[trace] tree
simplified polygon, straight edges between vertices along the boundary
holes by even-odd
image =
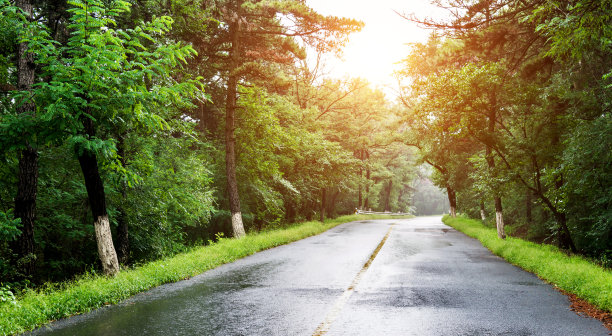
[[[495,155],[493,148],[498,133],[497,126],[503,112],[503,102],[500,101],[507,75],[494,68],[501,64],[507,70],[506,64],[516,67],[528,55],[534,44],[538,40],[538,36],[526,43],[516,43],[517,39],[510,39],[509,36],[520,36],[530,32],[530,27],[526,25],[516,24],[525,18],[530,5],[511,1],[459,1],[451,0],[437,3],[441,7],[458,12],[449,22],[439,22],[429,19],[419,19],[413,16],[407,18],[430,27],[440,28],[453,38],[442,43],[436,34],[426,46],[417,46],[412,59],[407,61],[406,74],[419,78],[433,74],[457,72],[447,78],[449,87],[455,85],[450,91],[474,95],[461,102],[467,105],[456,104],[454,110],[448,108],[451,104],[435,107],[445,109],[449,113],[456,113],[460,110],[467,111],[462,116],[472,115],[471,120],[459,127],[466,127],[467,133],[485,146],[485,159],[488,169],[488,176],[494,180],[498,180]],[[498,186],[493,185],[489,189],[493,194],[498,235],[501,239],[505,237],[502,199]],[[478,89],[472,91],[470,85],[475,85]],[[447,83],[439,83],[438,90]],[[434,57],[430,60],[423,57],[427,55]],[[421,61],[425,66],[419,65]]]
[[[292,222],[297,215],[311,216],[316,207],[320,217],[324,212],[321,200],[323,190],[342,185],[351,176],[356,165],[351,152],[344,149],[336,143],[326,140],[321,131],[310,130],[310,124],[303,122],[302,116],[307,115],[310,120],[318,113],[315,109],[302,109],[285,96],[269,93],[264,89],[256,87],[240,87],[240,102],[241,109],[237,111],[238,125],[236,132],[237,147],[238,179],[247,182],[241,185],[240,192],[245,199],[244,207],[254,214],[258,230],[264,225],[277,224],[284,214]]]
[[[553,231],[562,247],[576,250],[573,241],[561,192],[567,180],[560,166],[569,167],[569,162],[561,163],[559,159],[564,151],[563,138],[571,133],[572,126],[566,118],[573,114],[580,118],[596,118],[606,113],[606,104],[597,106],[595,97],[604,102],[609,100],[602,84],[609,67],[601,48],[599,35],[607,36],[606,29],[599,30],[600,23],[608,20],[601,7],[593,3],[581,2],[574,7],[565,2],[541,4],[536,2],[496,1],[486,2],[460,2],[451,0],[446,3],[459,14],[449,24],[423,20],[419,22],[430,26],[444,29],[454,40],[448,39],[442,44],[434,38],[428,45],[418,47],[407,65],[407,72],[421,78],[428,73],[435,73],[438,77],[445,76],[443,81],[431,76],[428,80],[429,101],[436,102],[435,93],[452,93],[452,103],[420,103],[441,120],[445,118],[440,111],[457,114],[461,117],[455,120],[447,118],[448,122],[456,124],[456,135],[468,136],[485,146],[484,157],[473,157],[478,173],[475,184],[491,191],[500,189],[487,181],[497,181],[506,188],[522,188],[528,190],[526,216],[530,217],[530,195],[535,195],[556,219],[556,226]],[[585,32],[576,28],[582,17],[586,18],[583,24],[597,34],[576,44],[576,53],[571,53],[561,36],[578,36]],[[588,55],[603,62],[585,62],[576,69],[576,64],[567,64],[568,68],[562,69],[569,54],[574,58]],[[550,19],[562,8],[582,13],[572,13],[564,19]],[[561,83],[566,79],[573,83],[574,92],[568,92]],[[586,89],[587,77],[604,79]],[[541,55],[538,48],[552,48],[548,55]],[[550,29],[561,22],[567,23],[556,32]],[[497,213],[501,208],[500,199],[495,199]],[[542,31],[548,36],[552,45],[548,45]],[[560,63],[555,63],[551,56],[555,56]],[[489,112],[479,116],[479,111]]]
[[[342,44],[347,34],[360,29],[361,24],[353,20],[322,16],[300,1],[255,1],[233,0],[221,6],[222,19],[227,25],[227,37],[220,35],[228,45],[229,53],[225,69],[227,78],[225,108],[225,141],[227,185],[234,237],[240,237],[244,234],[236,174],[235,131],[235,117],[237,106],[238,83],[242,79],[251,81],[264,80],[276,77],[267,69],[274,69],[273,65],[288,64],[305,57],[304,50],[296,43],[295,38],[300,38],[304,43],[321,51],[332,51]]]
[[[405,148],[401,148],[399,139],[395,128],[399,128],[398,122],[399,118],[396,106],[389,104],[384,94],[381,90],[371,88],[368,82],[360,78],[354,79],[349,78],[342,80],[326,79],[311,87],[307,85],[300,85],[295,89],[298,102],[303,106],[313,107],[318,110],[312,125],[324,130],[327,139],[340,144],[348,151],[352,152],[355,158],[361,162],[357,176],[353,179],[356,185],[358,199],[356,204],[351,208],[361,208],[378,207],[373,200],[376,196],[381,183],[385,182],[394,177],[389,168],[395,165],[392,158],[399,157]],[[387,199],[386,194],[381,200]],[[390,192],[393,187],[386,189]],[[402,187],[398,183],[397,188]],[[297,92],[301,92],[298,97]]]
[[[15,265],[25,277],[32,274],[35,259],[34,250],[34,224],[36,216],[36,198],[38,182],[38,152],[35,134],[30,130],[21,135],[8,137],[4,141],[11,137],[9,146],[18,151],[18,177],[13,216],[20,221],[21,232],[12,244],[12,249],[17,255]],[[15,90],[12,96],[15,100],[11,108],[15,109],[18,117],[27,123],[34,119],[36,114],[36,106],[33,100],[31,91],[36,79],[36,69],[33,53],[28,50],[27,40],[31,28],[37,24],[33,23],[33,4],[28,0],[16,1],[14,8],[5,2],[0,3],[0,11],[5,18],[4,24],[8,25],[12,24],[16,26],[14,37],[17,43],[16,58],[16,87],[9,87]]]
[[[172,20],[165,16],[132,29],[112,29],[116,16],[129,10],[129,4],[119,1],[113,2],[107,7],[101,2],[88,0],[83,2],[74,2],[75,7],[68,10],[71,14],[68,29],[73,31],[66,44],[58,46],[43,29],[29,41],[29,49],[37,54],[37,62],[42,66],[43,74],[51,79],[37,85],[33,95],[44,109],[40,116],[40,120],[55,140],[67,139],[73,145],[82,170],[92,212],[99,254],[105,274],[112,275],[118,271],[118,261],[112,240],[103,181],[99,169],[99,158],[101,154],[104,163],[122,169],[116,158],[116,148],[112,139],[105,139],[104,128],[111,129],[118,120],[152,129],[164,127],[163,118],[148,108],[157,103],[178,102],[185,96],[190,96],[198,89],[197,82],[187,80],[182,83],[172,84],[165,82],[171,71],[193,53],[192,48],[178,44],[163,44],[158,42],[154,51],[149,51],[143,44],[143,40],[156,41],[153,36],[170,31]],[[162,79],[153,86],[149,88],[146,82]],[[65,129],[68,134],[54,132]]]

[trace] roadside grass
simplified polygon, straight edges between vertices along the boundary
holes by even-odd
[[[579,256],[569,256],[552,245],[538,244],[515,238],[509,237],[505,240],[498,239],[496,230],[486,227],[479,221],[460,217],[454,218],[447,215],[443,217],[443,222],[469,236],[478,239],[487,248],[497,255],[505,259],[509,262],[523,269],[532,273],[563,290],[572,293],[605,311],[612,312],[612,272]]]
[[[355,221],[375,219],[408,218],[412,216],[366,215],[349,215],[327,220],[323,223],[316,221],[295,224],[289,227],[252,234],[240,239],[223,238],[211,245],[193,248],[191,251],[179,254],[169,258],[152,262],[130,269],[123,270],[117,275],[111,278],[93,274],[87,274],[74,281],[58,284],[52,284],[46,289],[31,290],[13,302],[0,303],[0,335],[11,335],[28,331],[52,321],[89,311],[107,305],[117,303],[129,297],[157,286],[190,278],[203,272],[263,250],[282,245],[321,233],[340,224]]]

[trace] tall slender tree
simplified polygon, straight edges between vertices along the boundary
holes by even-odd
[[[225,42],[215,44],[229,51],[224,71],[226,75],[225,122],[225,154],[227,186],[233,233],[234,237],[242,237],[245,232],[242,218],[236,173],[235,130],[235,117],[237,107],[238,86],[241,81],[260,82],[265,87],[277,82],[279,66],[294,64],[296,60],[305,58],[305,49],[298,44],[297,39],[318,51],[336,51],[344,42],[349,33],[359,30],[363,24],[354,20],[320,15],[301,1],[294,0],[288,1],[230,0],[219,5],[222,20],[226,25],[218,28],[222,31],[217,35]],[[216,53],[224,51],[212,50]]]
[[[30,133],[23,143],[23,148],[18,151],[19,162],[17,194],[15,198],[15,206],[14,215],[21,220],[22,234],[14,244],[14,250],[20,259],[19,263],[25,275],[29,275],[33,271],[34,263],[34,225],[36,214],[36,200],[38,181],[38,151],[34,142],[35,135]],[[17,88],[21,93],[22,98],[17,103],[17,112],[25,119],[35,119],[36,107],[31,93],[35,80],[35,74],[36,66],[33,53],[28,51],[28,43],[23,41],[18,44],[17,53]],[[17,0],[16,5],[22,12],[26,21],[21,27],[22,32],[28,32],[27,23],[33,20],[33,6],[30,0]]]
[[[117,157],[114,140],[109,135],[117,122],[123,122],[127,129],[138,126],[145,129],[164,128],[163,118],[152,107],[158,103],[179,102],[185,97],[191,97],[200,89],[198,82],[186,79],[177,83],[168,78],[173,70],[194,53],[193,48],[179,44],[158,43],[152,51],[143,46],[143,40],[156,43],[156,37],[170,31],[172,20],[168,17],[162,17],[131,29],[113,29],[116,17],[129,10],[129,3],[117,1],[108,4],[95,0],[73,1],[68,26],[72,33],[65,44],[59,46],[44,30],[28,41],[31,48],[36,48],[37,62],[42,66],[43,75],[51,79],[39,84],[33,95],[44,108],[40,118],[46,128],[43,132],[56,134],[56,139],[68,140],[73,146],[82,170],[92,215],[99,255],[104,273],[110,275],[117,273],[119,266],[112,238],[103,180],[100,167],[123,170]],[[149,87],[147,81],[153,81],[156,85]]]

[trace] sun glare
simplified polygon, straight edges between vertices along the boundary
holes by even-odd
[[[431,16],[435,13],[433,7],[428,0],[380,0],[376,1],[352,0],[307,0],[307,4],[323,15],[330,15],[354,18],[364,22],[365,26],[360,32],[350,36],[349,42],[344,49],[342,60],[330,55],[325,58],[326,69],[332,77],[342,77],[347,76],[365,78],[374,85],[383,88],[388,88],[396,86],[392,73],[399,67],[396,63],[405,58],[409,51],[409,43],[420,42],[425,42],[429,34],[428,30],[421,28],[399,16],[396,12],[401,13],[414,13],[421,17]]]

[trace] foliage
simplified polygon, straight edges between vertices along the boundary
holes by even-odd
[[[42,22],[26,22],[15,9],[11,12],[17,21],[24,22],[19,31],[21,41],[26,42],[41,70],[40,76],[46,79],[36,83],[32,92],[15,91],[13,97],[17,102],[25,95],[32,95],[38,107],[37,115],[20,115],[13,112],[14,105],[2,112],[3,150],[19,149],[24,142],[60,146],[43,149],[40,171],[39,218],[35,231],[37,253],[44,255],[37,264],[36,280],[60,280],[83,271],[95,264],[95,248],[92,244],[93,227],[81,225],[89,218],[84,186],[78,180],[79,174],[74,156],[86,151],[97,153],[102,160],[102,170],[116,182],[120,193],[146,179],[153,189],[167,186],[155,186],[154,181],[174,182],[169,189],[171,197],[169,202],[160,202],[164,197],[143,191],[128,202],[120,200],[119,204],[128,204],[158,218],[134,227],[135,260],[153,258],[183,250],[187,240],[176,228],[203,224],[212,206],[211,191],[208,186],[209,177],[201,155],[189,150],[194,141],[166,141],[168,134],[158,133],[153,136],[152,131],[185,132],[193,137],[184,121],[176,121],[182,108],[188,108],[192,99],[205,99],[199,79],[191,79],[186,73],[179,81],[171,77],[178,75],[177,69],[195,54],[193,48],[180,42],[164,41],[163,36],[171,30],[172,18],[160,17],[132,28],[118,27],[116,18],[129,12],[129,3],[123,2],[73,1],[68,11],[67,29],[74,32],[63,41],[54,40]],[[134,138],[144,139],[152,134],[157,150],[166,155],[161,162],[149,162],[151,171],[138,171],[124,167],[129,158],[117,154],[117,142],[122,145],[128,131]],[[2,273],[10,273],[10,266],[2,264]],[[143,147],[133,146],[130,150],[139,151]],[[91,131],[88,121],[95,123]],[[3,258],[10,253],[2,250]],[[178,157],[184,160],[173,164]],[[2,8],[10,12],[10,6]],[[181,168],[180,175],[174,169]],[[161,233],[154,228],[163,228]]]
[[[152,2],[135,3],[120,1],[76,0],[67,3],[31,2],[39,20],[31,20],[10,1],[2,1],[0,25],[0,81],[1,87],[0,142],[4,157],[0,165],[0,211],[10,214],[17,183],[18,153],[27,143],[39,152],[38,185],[34,231],[35,269],[30,279],[34,288],[47,281],[63,281],[98,268],[94,235],[88,197],[76,157],[90,152],[98,161],[115,246],[127,242],[129,256],[121,262],[137,264],[170,256],[219,238],[218,232],[229,235],[229,212],[223,160],[224,122],[229,78],[236,78],[238,105],[236,112],[237,169],[244,219],[249,232],[282,226],[287,222],[313,217],[324,209],[332,216],[354,212],[360,194],[375,208],[409,209],[412,152],[402,145],[386,143],[398,121],[397,111],[378,90],[370,89],[365,81],[352,79],[299,82],[300,90],[315,95],[310,103],[304,103],[292,86],[312,71],[295,63],[306,58],[306,44],[318,53],[338,52],[350,33],[363,27],[357,20],[319,14],[302,1],[217,1],[175,2],[169,8]],[[17,43],[25,43],[37,66],[32,91],[16,91]],[[0,273],[10,278],[21,279],[10,264],[13,247],[5,240],[0,247]],[[7,239],[19,234],[15,223],[8,214],[1,228]],[[17,114],[17,107],[31,98],[37,104],[35,113]],[[237,29],[236,62],[231,60],[232,32]],[[327,200],[321,200],[322,191],[328,194]]]
[[[43,65],[43,74],[51,77],[50,81],[40,83],[35,94],[40,100],[38,105],[46,107],[40,119],[53,123],[56,128],[75,132],[70,141],[78,150],[94,150],[112,158],[114,151],[114,140],[99,138],[88,138],[82,135],[83,118],[94,119],[97,125],[115,128],[123,127],[149,130],[164,129],[164,116],[157,107],[171,102],[182,104],[182,97],[192,97],[199,89],[199,81],[187,80],[174,84],[167,78],[173,69],[184,63],[195,51],[190,47],[178,43],[168,44],[155,38],[170,31],[172,19],[168,17],[161,17],[132,29],[112,29],[116,23],[114,18],[129,9],[129,4],[121,1],[112,2],[109,8],[105,8],[103,3],[89,0],[85,2],[73,1],[74,8],[68,10],[72,15],[68,28],[75,31],[64,46],[54,47],[52,42],[38,48],[34,43],[30,43],[31,51],[36,53],[39,64]],[[154,42],[154,49],[144,46]]]
[[[155,137],[130,136],[126,141],[127,152],[131,153],[127,167],[130,173],[141,177],[138,183],[124,190],[125,182],[120,174],[108,172],[113,182],[108,202],[114,213],[120,208],[126,214],[125,219],[130,229],[132,257],[135,261],[152,260],[177,253],[184,250],[189,243],[196,240],[205,241],[210,237],[206,231],[214,204],[211,173],[208,168],[208,146],[194,139],[186,134],[180,138],[161,134]]]
[[[18,236],[20,232],[20,227],[21,223],[19,218],[14,218],[12,214],[12,209],[7,212],[0,212],[0,240],[6,242],[10,241],[14,241]]]
[[[16,299],[13,293],[8,285],[0,285],[0,304],[5,305],[16,304]]]
[[[42,151],[40,155],[39,184],[37,211],[38,220],[35,229],[35,241],[38,253],[41,257],[37,261],[37,270],[34,278],[44,281],[63,280],[67,274],[77,274],[87,271],[97,260],[94,229],[92,225],[86,225],[91,217],[87,207],[87,193],[81,177],[81,173],[72,148],[67,144],[60,147],[50,148]]]
[[[385,94],[362,79],[325,77],[318,65],[310,68],[305,60],[307,48],[317,53],[338,52],[349,34],[363,27],[357,20],[320,15],[303,1],[220,0],[174,1],[169,7],[153,2],[74,0],[68,3],[32,2],[38,20],[30,20],[9,0],[0,0],[0,273],[4,279],[21,277],[10,262],[21,229],[13,214],[20,149],[32,144],[40,156],[36,222],[34,227],[36,267],[31,285],[77,278],[78,285],[49,296],[49,306],[75,302],[74,306],[28,313],[23,305],[23,321],[12,331],[111,302],[160,283],[183,278],[212,267],[199,253],[224,246],[238,249],[234,257],[288,240],[282,232],[265,231],[304,219],[352,213],[356,207],[409,212],[419,200],[414,189],[420,163],[435,167],[430,179],[454,198],[460,211],[492,224],[493,200],[501,197],[510,233],[540,242],[561,243],[567,234],[582,253],[606,262],[612,249],[611,76],[610,37],[610,0],[513,1],[443,0],[435,2],[457,13],[448,22],[420,21],[439,29],[426,44],[415,44],[399,74],[407,80],[401,90],[402,107],[389,102]],[[190,251],[190,257],[176,257],[175,273],[157,274],[153,267],[166,263],[161,260],[109,280],[82,274],[99,269],[91,217],[86,190],[75,155],[95,152],[104,184],[112,232],[116,242],[127,239],[132,263],[140,264]],[[243,244],[222,238],[230,235],[230,214],[223,155],[226,132],[236,141],[237,179],[248,237]],[[37,65],[33,91],[17,91],[18,42],[26,43]],[[311,223],[296,231],[293,240],[325,228]],[[35,113],[17,113],[17,108],[31,97],[37,105]],[[0,290],[0,298],[30,285],[24,280]],[[232,98],[237,97],[234,124],[224,128],[225,114],[233,109]],[[32,293],[18,302],[35,301],[40,297]],[[192,249],[207,242],[214,247]]]
[[[595,53],[603,52],[609,54],[611,45],[612,33],[612,1],[606,0],[592,0],[560,1],[547,1],[536,8],[529,18],[538,23],[537,30],[543,33],[548,39],[551,47],[546,51],[550,55],[562,58],[568,56],[574,59],[580,60],[590,57]],[[609,77],[612,69],[608,68],[606,72]]]
[[[585,121],[579,121],[572,133],[568,134],[566,142],[567,146],[563,154],[560,170],[566,180],[560,192],[568,211],[576,224],[576,230],[580,232],[580,243],[589,254],[597,255],[612,250],[612,196],[609,189],[612,184],[612,126],[612,119],[610,113],[591,122]]]
[[[418,147],[422,161],[432,164],[438,172],[434,181],[440,186],[456,190],[460,210],[474,217],[491,216],[491,198],[502,197],[507,221],[514,234],[530,237],[538,241],[556,242],[565,248],[574,249],[574,243],[584,254],[597,256],[610,249],[610,221],[609,140],[605,132],[609,132],[610,100],[609,80],[610,62],[609,1],[552,1],[544,2],[492,1],[488,2],[447,0],[439,3],[461,14],[444,23],[421,19],[422,24],[444,29],[443,34],[434,34],[426,44],[415,44],[400,74],[412,81],[403,87],[403,100],[408,109],[405,119],[410,129],[406,140]]]
[[[238,112],[238,125],[236,133],[238,157],[238,179],[241,183],[241,193],[246,201],[244,205],[244,209],[254,214],[254,229],[260,230],[264,227],[274,226],[285,217],[287,208],[310,210],[308,205],[318,201],[321,188],[343,185],[354,175],[357,162],[352,155],[336,143],[328,140],[321,133],[305,129],[304,124],[299,122],[301,116],[313,115],[314,110],[303,110],[281,95],[269,93],[262,89],[242,87],[239,103],[242,107]],[[308,216],[305,212],[296,215]]]

